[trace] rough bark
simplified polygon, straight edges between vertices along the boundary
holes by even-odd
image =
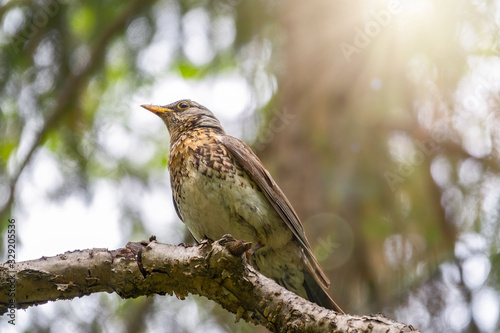
[[[155,242],[128,243],[126,247],[119,250],[91,249],[68,252],[54,257],[46,257],[14,264],[6,263],[0,266],[0,313],[9,315],[14,308],[22,309],[60,299],[70,299],[98,292],[115,292],[123,298],[171,294],[183,300],[189,293],[204,296],[218,303],[227,310],[235,314],[237,319],[243,319],[256,325],[262,325],[274,332],[419,332],[411,326],[396,322],[381,315],[356,316],[352,315],[341,315],[316,305],[286,290],[253,269],[247,262],[244,254],[251,244],[226,237],[211,244],[205,243],[192,247],[167,245]]]

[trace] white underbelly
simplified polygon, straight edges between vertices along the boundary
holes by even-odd
[[[267,200],[262,192],[252,187],[248,178],[236,175],[231,179],[220,179],[215,176],[209,177],[198,172],[191,172],[189,177],[185,178],[181,188],[182,203],[178,208],[185,223],[193,235],[197,240],[208,238],[212,240],[220,239],[224,234],[230,234],[237,239],[249,241],[255,245],[259,243],[272,248],[280,248],[292,238],[292,233]]]

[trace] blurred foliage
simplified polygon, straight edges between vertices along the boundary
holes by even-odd
[[[168,192],[165,169],[167,145],[156,130],[137,129],[130,111],[137,96],[147,96],[163,78],[178,77],[190,82],[212,82],[216,77],[237,72],[247,80],[251,96],[248,108],[257,110],[245,124],[244,133],[301,216],[309,238],[332,281],[331,294],[346,311],[356,313],[381,312],[429,332],[488,332],[500,329],[500,262],[499,258],[500,228],[499,125],[500,60],[498,52],[498,1],[345,1],[244,1],[240,0],[140,1],[3,0],[0,5],[0,231],[5,231],[7,219],[29,209],[31,203],[25,195],[37,165],[49,159],[60,176],[40,200],[62,201],[75,194],[89,203],[96,195],[97,185],[104,181],[113,185],[120,214],[120,225],[123,241],[133,237],[147,238],[144,213],[137,199],[149,193]],[[54,331],[69,323],[79,331],[155,331],[164,326],[175,332],[205,329],[212,331],[253,331],[254,327],[238,322],[216,305],[193,296],[180,303],[166,297],[122,301],[115,295],[93,295],[80,315],[81,303],[58,307],[57,324],[50,315],[30,308],[31,331]],[[194,315],[190,328],[179,318]]]

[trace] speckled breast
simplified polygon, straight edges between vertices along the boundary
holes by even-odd
[[[267,244],[269,239],[275,235],[280,234],[277,240],[291,232],[285,229],[283,223],[271,223],[280,218],[263,194],[237,161],[235,161],[217,136],[212,134],[209,129],[192,132],[182,137],[172,146],[169,161],[169,168],[174,199],[180,216],[191,232],[197,240],[204,239],[217,240],[225,234],[231,234],[236,238],[256,243]]]

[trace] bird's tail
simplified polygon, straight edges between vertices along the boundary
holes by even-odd
[[[287,246],[278,251],[262,249],[255,252],[251,257],[252,266],[264,275],[272,279],[285,288],[308,300],[326,308],[344,314],[342,310],[330,297],[326,291],[330,282],[317,263],[313,266],[308,258],[303,254],[303,250],[299,248],[295,242],[289,242]]]
[[[338,306],[328,294],[324,288],[320,285],[314,275],[307,271],[304,274],[304,279],[303,286],[306,292],[307,297],[310,301],[315,303],[328,309],[344,314],[343,310]]]

